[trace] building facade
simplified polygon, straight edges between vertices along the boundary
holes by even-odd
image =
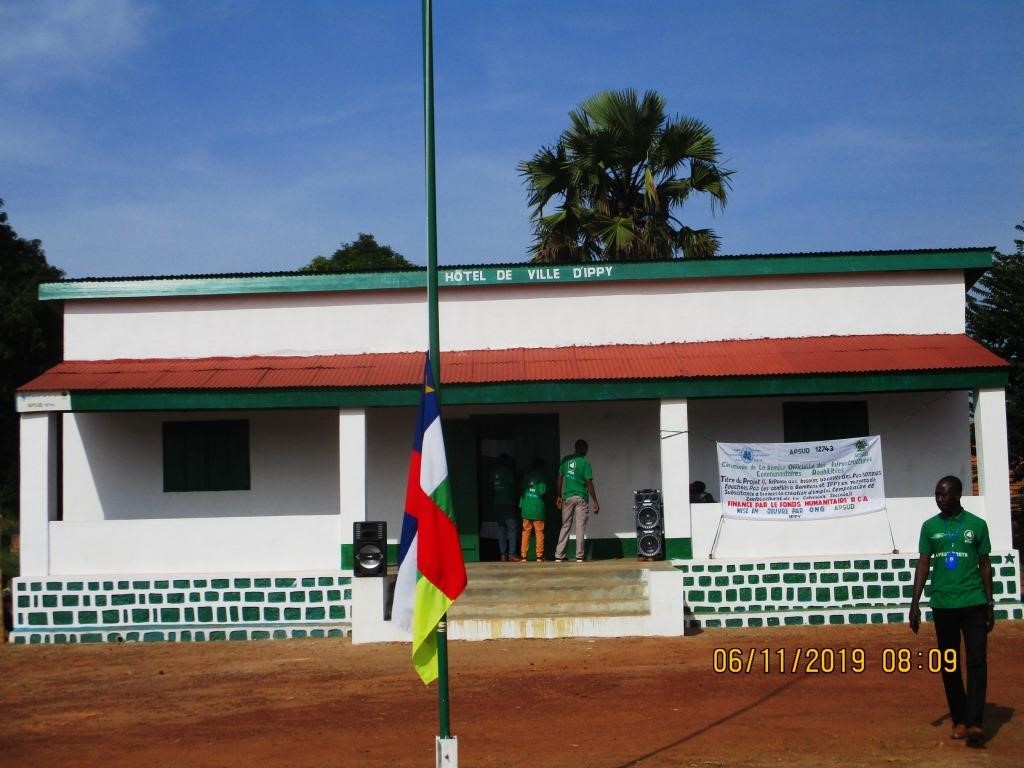
[[[779,255],[631,264],[449,267],[440,269],[441,394],[456,514],[467,562],[496,556],[482,532],[482,472],[504,452],[523,470],[538,457],[552,470],[578,437],[588,439],[603,511],[588,525],[588,556],[634,556],[633,491],[646,487],[663,490],[667,555],[684,574],[679,604],[691,622],[708,626],[903,620],[920,523],[934,512],[932,492],[937,477],[957,473],[970,489],[972,397],[979,484],[964,506],[989,521],[1002,615],[1020,618],[1017,567],[1011,543],[1005,412],[1006,364],[965,336],[965,293],[991,262],[991,249]],[[250,275],[79,280],[42,285],[40,297],[64,304],[64,361],[20,389],[22,565],[14,596],[15,642],[123,639],[201,639],[348,634],[352,628],[352,528],[355,521],[385,520],[393,546],[400,525],[410,441],[427,338],[424,270],[337,275]],[[689,504],[688,483],[699,478],[718,499],[715,442],[776,442],[833,437],[836,429],[882,436],[887,513],[826,521],[724,521],[718,504]]]

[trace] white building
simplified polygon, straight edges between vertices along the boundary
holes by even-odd
[[[964,506],[989,521],[1002,615],[1020,618],[1017,566],[1011,543],[1005,408],[1006,364],[965,336],[965,292],[991,263],[991,249],[727,257],[704,261],[566,266],[475,266],[440,270],[442,410],[458,521],[467,562],[490,556],[479,536],[478,471],[488,457],[509,451],[523,468],[536,456],[553,466],[579,436],[588,439],[602,511],[587,528],[590,555],[609,557],[635,554],[633,490],[660,487],[665,501],[666,552],[684,574],[687,610],[705,626],[902,620],[920,523],[935,512],[932,493],[937,477],[957,473],[971,489],[969,398],[974,397],[979,491]],[[15,583],[15,641],[92,640],[126,637],[180,639],[342,634],[351,628],[352,522],[385,519],[393,545],[400,529],[406,470],[427,334],[424,269],[337,275],[254,275],[75,280],[42,285],[40,297],[64,304],[64,361],[21,388],[21,577]],[[844,436],[835,431],[883,437],[888,513],[824,521],[723,521],[718,504],[690,505],[687,484],[701,478],[718,499],[715,442],[774,442]]]

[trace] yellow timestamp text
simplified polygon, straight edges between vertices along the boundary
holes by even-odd
[[[880,669],[884,674],[905,674],[917,671],[936,673],[957,671],[959,662],[958,649],[936,649],[921,650],[904,647],[886,647],[872,653],[860,647],[842,648],[746,648],[719,648],[713,649],[712,667],[715,674],[862,674],[872,667]]]

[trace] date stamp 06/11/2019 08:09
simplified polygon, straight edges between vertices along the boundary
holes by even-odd
[[[796,648],[791,649],[747,648],[715,648],[712,655],[712,669],[717,674],[863,674],[873,667],[887,674],[905,674],[913,672],[926,672],[930,673],[955,672],[959,667],[959,654],[956,648],[943,650],[936,648],[920,650],[903,647],[885,647],[877,654],[858,647],[846,648]]]

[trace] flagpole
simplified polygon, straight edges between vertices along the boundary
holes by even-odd
[[[434,129],[433,57],[432,34],[432,11],[431,0],[423,0],[422,11],[423,27],[424,110],[427,225],[427,261],[429,357],[439,405],[441,401],[437,256],[436,196]],[[439,735],[440,740],[451,740],[449,708],[447,634],[447,616],[443,615],[437,627]],[[441,762],[440,751],[437,762]]]

